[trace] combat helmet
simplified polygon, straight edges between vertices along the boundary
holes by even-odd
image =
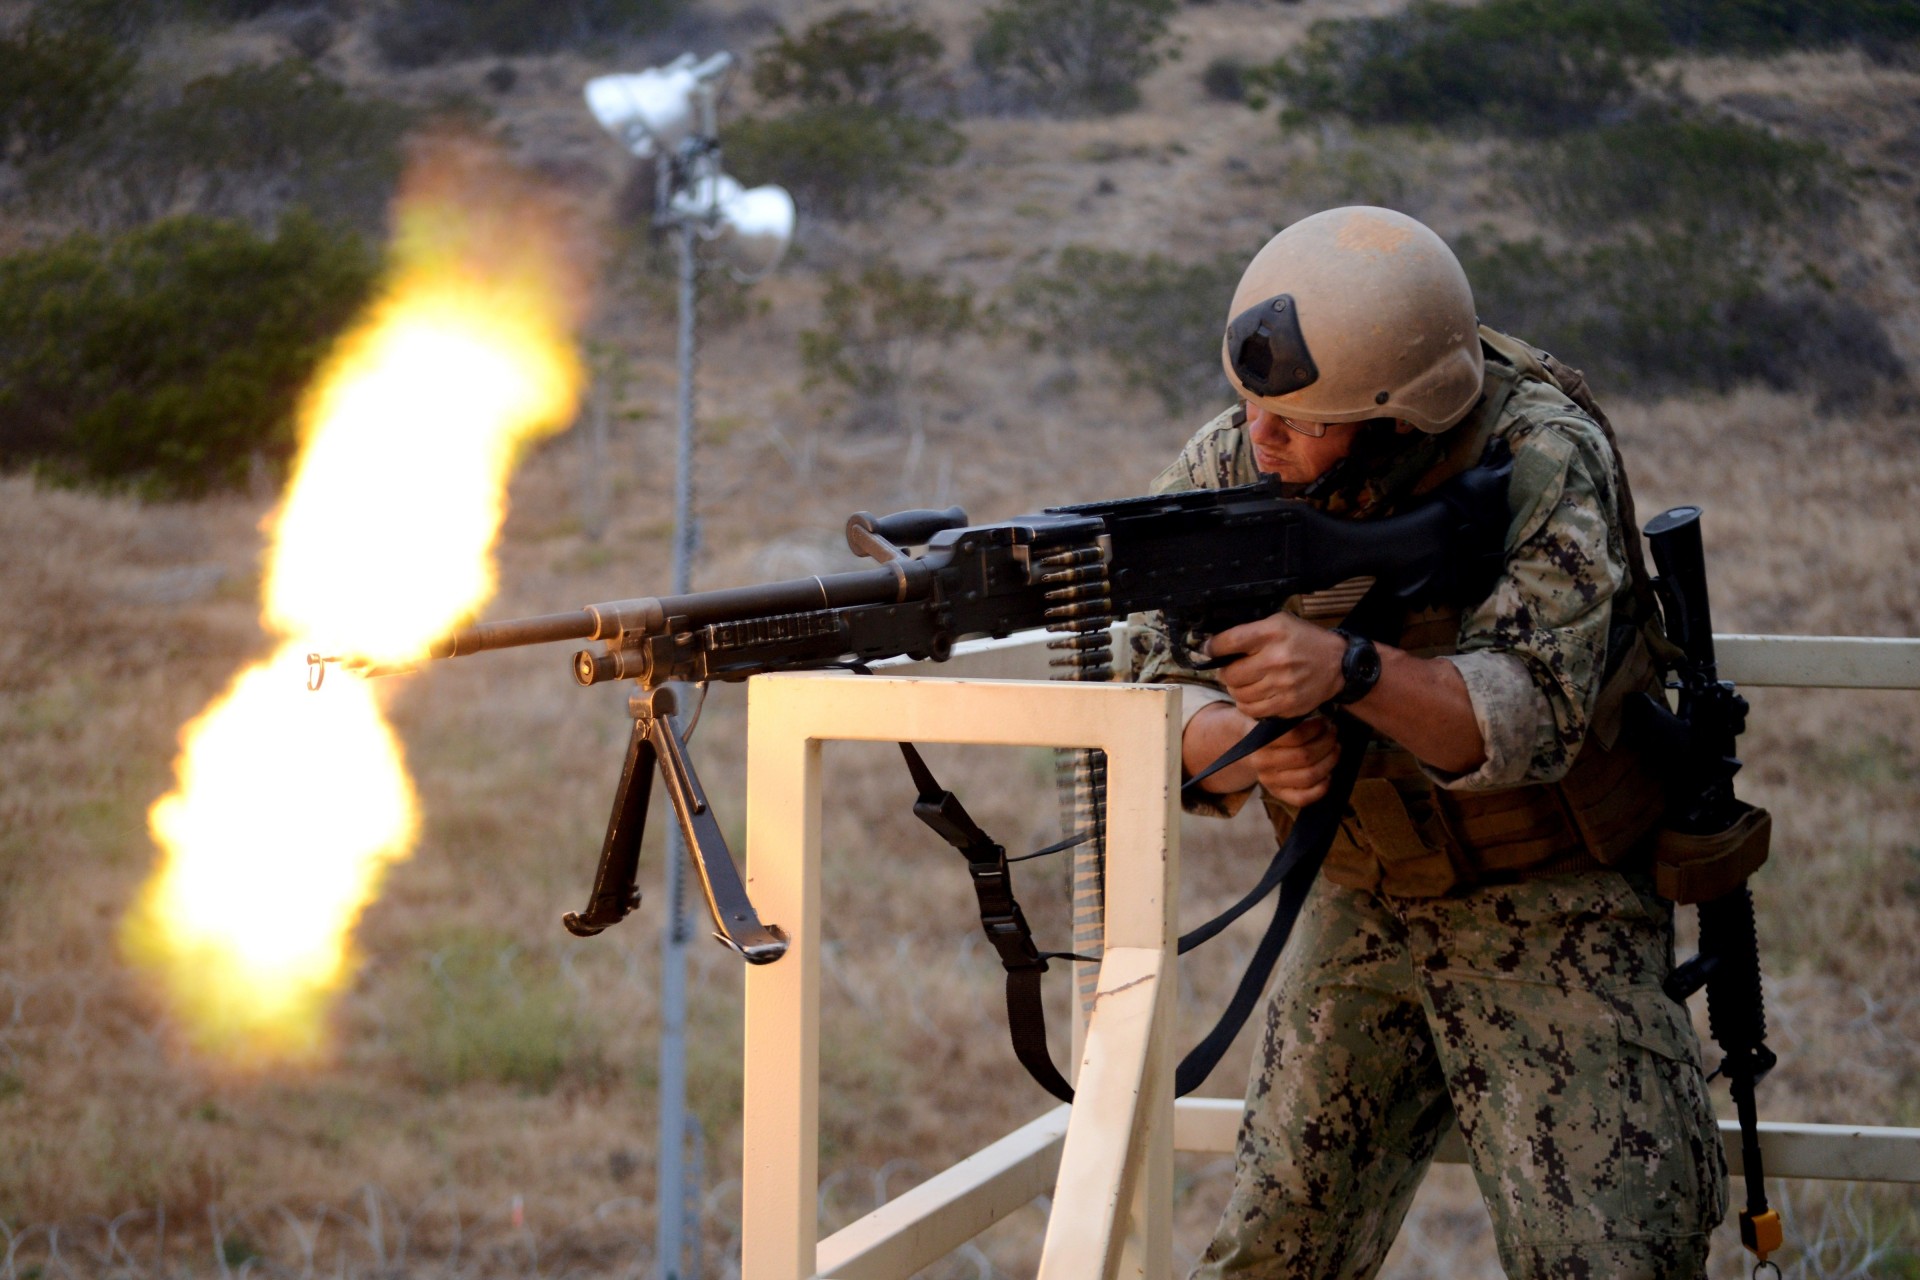
[[[1440,433],[1460,420],[1480,396],[1484,365],[1471,289],[1458,260],[1439,236],[1415,218],[1384,208],[1357,206],[1324,211],[1292,224],[1273,237],[1249,262],[1234,294],[1223,346],[1223,363],[1238,393],[1285,417],[1316,423],[1342,423],[1382,417],[1400,418],[1426,433]]]

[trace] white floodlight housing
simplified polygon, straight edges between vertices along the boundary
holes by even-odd
[[[671,208],[675,214],[693,221],[712,254],[728,266],[737,279],[745,283],[765,275],[777,265],[791,241],[797,219],[794,201],[785,189],[771,184],[747,189],[726,173],[712,173],[699,179],[672,197]]]
[[[698,63],[690,52],[663,66],[638,72],[597,77],[585,84],[584,94],[588,107],[598,122],[637,157],[647,159],[659,154],[670,154],[688,137],[702,129],[701,90],[733,65],[732,55],[722,51]]]
[[[715,248],[727,261],[734,276],[743,282],[760,278],[776,268],[792,240],[796,222],[796,208],[792,197],[784,188],[774,185],[762,185],[742,192],[722,209],[723,233],[714,240]]]

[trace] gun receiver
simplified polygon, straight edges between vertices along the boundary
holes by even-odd
[[[1163,611],[1176,637],[1204,636],[1276,612],[1289,597],[1366,576],[1400,604],[1471,604],[1484,596],[1499,575],[1509,517],[1505,493],[1512,463],[1504,442],[1494,441],[1480,465],[1452,478],[1405,513],[1365,523],[1336,519],[1284,495],[1278,481],[1053,508],[1000,523],[973,525],[960,508],[850,517],[846,532],[850,550],[877,563],[869,569],[744,587],[598,603],[573,612],[478,623],[433,643],[431,658],[454,658],[500,648],[578,640],[601,644],[573,655],[573,677],[583,686],[626,678],[641,686],[630,702],[635,722],[590,904],[565,919],[568,929],[587,937],[622,918],[638,902],[633,884],[652,773],[660,770],[706,891],[719,937],[752,962],[767,962],[785,950],[784,936],[755,917],[686,754],[667,685],[743,680],[767,672],[856,667],[892,656],[944,661],[959,640],[1047,627],[1079,679],[1110,677],[1109,627],[1133,613]]]

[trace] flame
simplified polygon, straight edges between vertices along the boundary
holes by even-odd
[[[505,514],[505,487],[521,450],[571,420],[582,376],[569,338],[572,291],[540,212],[499,169],[467,154],[412,174],[399,200],[392,270],[379,298],[325,362],[301,409],[302,452],[273,525],[261,620],[280,640],[274,656],[243,669],[224,693],[183,729],[174,790],[153,805],[148,821],[163,858],[127,920],[123,938],[130,957],[158,975],[198,1047],[241,1063],[310,1059],[322,1053],[330,998],[353,973],[352,929],[392,863],[410,853],[420,819],[401,748],[381,706],[391,687],[336,676],[314,694],[305,689],[305,654],[313,649],[380,662],[407,661],[482,605],[496,588],[492,550]]]

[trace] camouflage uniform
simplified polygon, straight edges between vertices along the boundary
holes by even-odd
[[[1317,883],[1280,962],[1248,1091],[1232,1199],[1196,1276],[1349,1277],[1376,1273],[1439,1140],[1457,1119],[1496,1229],[1502,1261],[1511,1277],[1690,1277],[1703,1274],[1709,1232],[1725,1212],[1726,1170],[1690,1022],[1659,987],[1672,965],[1672,909],[1640,875],[1600,869],[1517,877],[1434,897],[1400,897]],[[1489,349],[1487,396],[1445,437],[1397,437],[1314,500],[1359,518],[1389,510],[1462,432],[1505,437],[1515,454],[1507,567],[1490,597],[1461,617],[1456,656],[1487,750],[1487,761],[1467,775],[1422,768],[1436,786],[1470,792],[1552,782],[1566,772],[1587,733],[1604,667],[1612,598],[1625,575],[1612,454],[1601,431],[1551,384],[1519,377]],[[1202,429],[1156,483],[1156,491],[1250,483],[1258,474],[1237,415],[1226,413]],[[1157,618],[1136,618],[1130,636],[1137,679],[1184,684],[1189,715],[1223,695],[1213,678],[1180,664]],[[1249,793],[1197,800],[1195,811],[1233,813]],[[1282,832],[1291,817],[1269,798],[1266,805]],[[1289,607],[1330,625],[1305,601]]]

